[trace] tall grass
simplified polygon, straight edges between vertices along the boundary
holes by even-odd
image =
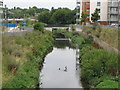
[[[83,27],[83,32],[87,32],[85,33],[93,35],[95,36],[107,43],[111,46],[115,48],[119,49],[118,46],[119,43],[118,43],[120,40],[120,36],[119,38],[120,31],[117,29],[106,28],[101,26],[99,26],[95,29],[91,28],[93,27],[88,27],[87,26]]]
[[[44,33],[42,33],[39,31],[32,31],[34,32],[29,32],[22,36],[11,36],[3,35],[3,70],[3,88],[36,88],[38,83],[39,83],[39,72],[42,67],[43,59],[47,53],[51,50],[50,48],[52,47],[53,43],[53,37],[52,33],[48,31],[44,31]]]

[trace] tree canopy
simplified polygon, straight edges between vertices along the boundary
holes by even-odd
[[[75,22],[75,18],[76,10],[71,10],[67,8],[62,8],[54,9],[54,6],[53,8],[52,6],[51,11],[48,11],[40,13],[39,18],[38,16],[38,21],[49,24],[74,24]]]
[[[94,22],[99,20],[100,18],[99,11],[100,10],[96,8],[95,12],[92,14],[91,20]]]
[[[87,16],[89,15],[84,12],[82,12],[81,15],[81,22],[82,22],[86,23],[84,22],[88,21],[88,20]]]

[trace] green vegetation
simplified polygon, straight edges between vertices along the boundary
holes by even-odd
[[[97,86],[96,88],[118,88],[118,82],[110,80],[104,80],[106,81],[102,82],[98,85]]]
[[[94,22],[98,21],[100,19],[99,10],[97,7],[95,11],[92,15],[91,20]]]
[[[45,12],[41,12],[38,18],[39,22],[43,22],[48,24],[49,22],[50,24],[50,19],[51,15],[49,11],[43,11]]]
[[[81,65],[82,65],[81,68],[81,77],[89,82],[89,84],[93,85],[94,86],[95,86],[101,82],[101,81],[108,79],[108,80],[111,78],[108,78],[107,77],[107,76],[111,75],[111,77],[115,77],[118,76],[118,56],[114,54],[109,53],[101,49],[90,48],[89,51],[88,48],[90,47],[84,47],[81,52],[82,53],[81,60],[82,58]],[[100,78],[104,77],[105,74],[105,76],[106,78],[105,78],[103,79]],[[87,50],[85,50],[86,48]],[[84,52],[85,51],[87,52]]]
[[[118,42],[120,42],[120,36],[119,38],[120,31],[117,29],[115,29],[105,28],[99,25],[96,25],[94,29],[94,27],[92,28],[93,27],[84,26],[83,28],[83,32],[84,32],[90,35],[95,36],[101,40],[102,40],[111,46],[115,48],[119,49],[118,46]]]
[[[42,32],[44,31],[44,24],[39,22],[35,23],[33,27],[34,27],[34,30],[38,30]]]
[[[2,59],[3,67],[3,74],[2,72],[3,78],[3,88],[36,88],[38,86],[39,80],[39,74],[41,67],[42,69],[42,64],[44,60],[45,55],[50,52],[51,49],[52,51],[53,42],[52,33],[48,31],[44,31],[44,33],[43,33],[39,31],[32,31],[34,32],[29,32],[22,36],[11,36],[3,35],[3,61]]]
[[[70,29],[73,31],[75,31],[75,27],[72,23],[70,26]]]
[[[80,53],[81,75],[82,81],[91,86],[98,88],[118,88],[118,84],[119,80],[118,78],[119,74],[118,72],[119,68],[118,65],[118,61],[119,59],[117,54],[111,53],[108,52],[100,48],[99,45],[98,45],[94,42],[93,41],[92,37],[88,36],[90,37],[86,38],[82,37],[79,33],[75,32],[68,32],[64,30],[62,30],[62,34],[64,32],[65,37],[71,38],[71,39],[73,42],[78,44],[80,49]],[[92,30],[90,27],[86,27],[84,28],[88,28]],[[59,32],[61,32],[60,30]]]
[[[118,71],[118,59],[119,61],[118,56],[119,55],[107,52],[102,49],[100,49],[98,45],[93,42],[91,38],[90,40],[89,40],[81,45],[80,44],[80,48],[82,45],[81,53],[80,51],[81,67],[81,77],[83,81],[87,83],[91,86],[92,86],[96,87],[98,84],[99,88],[106,88],[104,87],[113,88],[111,87],[115,88],[118,88],[118,74],[119,76]],[[111,80],[111,82],[115,82],[113,86],[109,87],[110,86],[105,83],[108,83],[103,81],[107,81],[105,80]]]
[[[29,7],[29,9],[23,8],[25,9],[23,9],[19,7],[15,7],[11,9],[8,9],[8,14],[9,18],[22,18],[27,17],[25,18],[31,17],[35,17],[36,15],[37,14],[38,14],[45,11],[49,11],[49,9],[42,8],[38,8],[35,6],[33,7]]]
[[[41,22],[48,24],[74,24],[75,23],[75,19],[76,9],[75,10],[71,10],[67,8],[60,8],[56,9],[52,8],[51,11],[47,11],[40,13],[39,17],[38,15],[38,20]]]
[[[85,23],[83,24],[86,25],[86,21],[88,21],[88,20],[87,16],[89,15],[84,12],[82,12],[81,15],[81,23]]]

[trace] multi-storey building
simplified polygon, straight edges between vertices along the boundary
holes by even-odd
[[[3,5],[3,1],[0,1],[0,24],[2,22],[2,18],[3,10],[2,11]]]
[[[118,23],[119,19],[119,5],[118,0],[109,0],[108,3],[108,20],[109,24],[114,23]]]
[[[88,18],[90,23],[93,23],[91,19],[92,15],[90,15],[94,13],[96,8],[99,10],[100,19],[98,20],[101,24],[105,24],[118,23],[118,19],[119,13],[118,14],[119,10],[119,6],[118,1],[120,0],[82,0],[78,1],[80,2],[80,12],[79,10],[80,17],[81,19],[81,13],[83,12],[89,15],[88,16],[87,18]]]
[[[80,6],[81,6],[80,0],[77,0],[76,4],[77,4],[76,10],[77,8],[76,19],[76,23],[79,24],[80,22],[80,8],[81,10]]]

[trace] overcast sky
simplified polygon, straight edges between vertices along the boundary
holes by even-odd
[[[74,9],[76,6],[76,0],[3,0],[4,4],[8,5],[7,6],[7,7],[12,8],[15,6],[17,7],[26,8],[34,6],[36,6],[40,8],[46,8],[51,9],[51,7],[56,7],[54,8],[62,7],[66,7],[72,9]]]

